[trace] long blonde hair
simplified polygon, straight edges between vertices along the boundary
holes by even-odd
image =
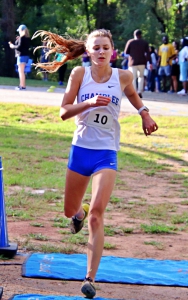
[[[108,37],[113,48],[114,46],[112,38],[112,36],[109,30],[102,29],[98,29],[93,31],[89,34],[85,40],[79,40],[67,37],[65,39],[64,37],[57,34],[46,31],[40,30],[34,33],[33,37],[31,38],[33,39],[40,36],[43,42],[47,43],[46,44],[45,48],[46,48],[50,51],[47,51],[46,56],[48,56],[51,54],[59,53],[63,53],[64,55],[61,61],[59,62],[55,60],[51,62],[45,63],[41,63],[39,62],[35,64],[36,68],[40,68],[44,69],[50,73],[55,72],[66,62],[70,60],[72,60],[79,57],[80,56],[85,52],[89,45],[89,39],[95,37],[101,36],[102,37]],[[44,44],[43,46],[40,46],[36,47],[34,51],[38,50],[36,49],[44,48]]]
[[[30,37],[29,31],[27,27],[25,30],[25,35],[26,37]]]

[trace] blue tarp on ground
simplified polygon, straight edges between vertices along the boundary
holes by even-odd
[[[0,286],[0,300],[2,298],[3,290],[2,286],[1,288]]]
[[[24,294],[22,295],[16,295],[9,299],[10,300],[86,300],[86,298],[85,297],[75,296],[65,296],[49,295],[31,294]],[[112,299],[106,298],[96,297],[93,299],[98,300],[114,300]],[[115,300],[124,300],[122,299],[113,299]]]
[[[151,259],[146,259],[126,258],[110,256],[103,256],[100,263],[95,282],[102,282],[132,284],[160,285],[171,286],[177,286],[188,287],[188,261],[159,260]],[[62,254],[54,253],[48,254],[34,253],[26,259],[22,269],[22,276],[26,277],[41,278],[82,281],[86,273],[86,266],[87,258],[85,254]]]

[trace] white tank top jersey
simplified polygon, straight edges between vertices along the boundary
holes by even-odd
[[[118,120],[120,110],[122,95],[121,85],[120,85],[118,69],[116,68],[112,68],[112,74],[110,78],[107,82],[103,83],[97,83],[92,79],[90,67],[86,67],[85,72],[82,83],[77,96],[77,103],[80,103],[97,95],[107,96],[111,98],[111,102],[107,106],[93,107],[88,109],[80,114],[76,116],[75,121],[77,128],[74,133],[72,144],[78,146],[85,148],[91,149],[108,150],[112,150],[119,151],[120,131],[120,126]]]

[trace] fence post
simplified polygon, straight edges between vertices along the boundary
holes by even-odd
[[[11,258],[16,254],[17,250],[17,244],[13,243],[9,243],[8,238],[7,224],[6,217],[6,212],[4,196],[4,190],[3,177],[3,173],[2,160],[0,156],[0,255],[2,255],[6,257]]]

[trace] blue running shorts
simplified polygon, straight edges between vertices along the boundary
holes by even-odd
[[[180,75],[179,80],[182,82],[184,82],[188,80],[188,61],[183,61],[185,62],[180,62]]]
[[[69,155],[68,168],[73,171],[85,176],[90,176],[94,173],[102,169],[112,169],[117,171],[117,152],[113,150],[103,150],[89,149],[80,147],[73,145],[72,144]]]
[[[17,59],[17,65],[21,64],[22,63],[26,63],[27,65],[29,58],[29,56],[18,56]]]

